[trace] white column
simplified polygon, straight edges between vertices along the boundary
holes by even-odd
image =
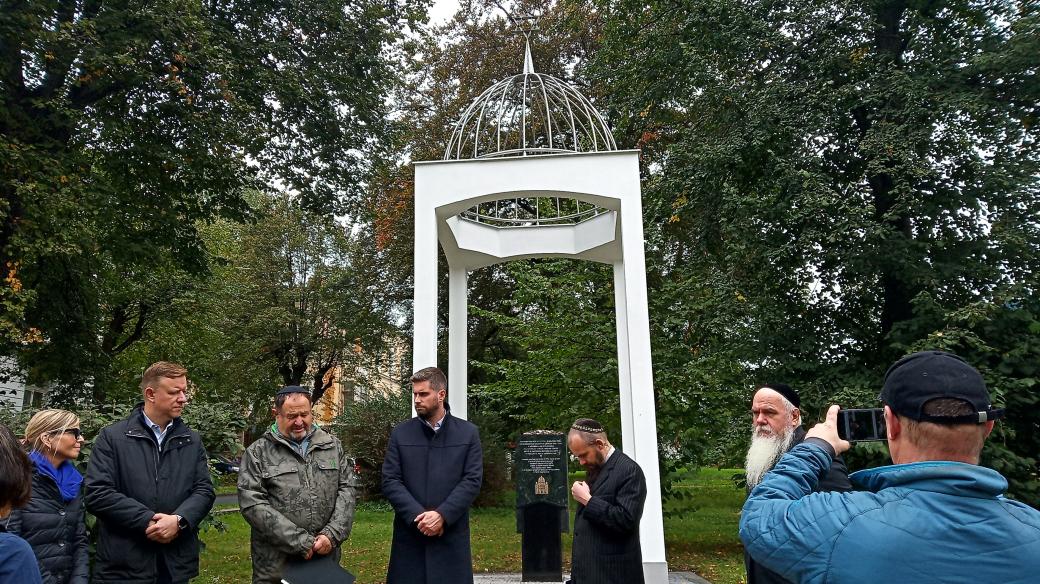
[[[644,573],[646,584],[668,584],[668,571],[665,551],[654,395],[641,207],[638,186],[634,192],[622,198],[621,221],[622,261],[615,265],[615,282],[623,284],[623,291],[616,292],[616,298],[623,299],[624,311],[618,306],[618,317],[626,319],[624,325],[619,321],[619,361],[626,357],[621,345],[620,330],[624,327],[627,332],[627,368],[619,365],[619,374],[627,369],[629,378],[632,434],[634,438],[631,448],[626,436],[625,449],[640,466],[644,473],[647,485],[647,497],[640,525],[640,535]],[[622,383],[622,418],[624,426],[624,398],[626,381]],[[620,278],[616,272],[620,270],[624,273]]]
[[[624,262],[619,261],[613,264],[614,274],[616,319],[620,406],[622,433],[622,449],[625,454],[635,459],[636,432],[633,426],[632,403],[632,385],[631,381],[627,302],[625,290],[626,286],[625,281]]]
[[[448,368],[448,398],[453,416],[467,420],[467,377],[468,357],[467,352],[468,330],[468,306],[467,271],[465,267],[449,266],[449,275]]]
[[[415,200],[414,267],[413,326],[413,372],[423,368],[437,365],[437,308],[438,280],[437,275],[438,251],[437,222],[434,209],[428,205],[422,204],[421,192],[417,183]],[[416,414],[412,403],[412,416]]]

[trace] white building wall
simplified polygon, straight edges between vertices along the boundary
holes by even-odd
[[[1,356],[0,361],[0,407],[6,407],[16,411],[21,411],[24,407],[33,405],[40,406],[46,395],[46,390],[37,386],[27,385],[24,380],[24,374],[13,357]]]

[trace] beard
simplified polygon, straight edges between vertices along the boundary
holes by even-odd
[[[586,482],[590,485],[594,484],[599,475],[606,460],[606,453],[595,452],[593,455],[594,460],[585,466],[586,470]]]
[[[775,433],[767,426],[762,426],[769,432],[763,432],[760,428],[752,427],[752,442],[745,459],[746,481],[749,490],[758,485],[762,480],[766,473],[770,471],[792,444],[794,437],[794,427],[787,426],[782,433]]]
[[[436,405],[431,408],[423,408],[417,407],[416,410],[417,416],[427,422],[431,422],[440,418],[442,410],[442,408],[436,406]]]

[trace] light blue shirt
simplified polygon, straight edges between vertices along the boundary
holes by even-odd
[[[147,425],[152,431],[159,445],[161,447],[167,433],[173,424],[174,420],[172,420],[167,424],[165,428],[160,428],[160,426],[154,422],[146,415],[142,408],[142,414]]]
[[[435,424],[431,424],[428,420],[423,420],[425,424],[431,428],[436,434],[441,427],[443,422],[446,417],[447,412],[445,411],[440,419]]]

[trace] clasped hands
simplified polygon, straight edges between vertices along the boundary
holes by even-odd
[[[315,553],[319,555],[327,555],[332,551],[334,546],[329,538],[323,534],[319,534],[314,541],[311,548],[304,557],[306,560],[310,560]]]
[[[432,537],[443,535],[444,525],[444,521],[442,516],[438,511],[424,511],[416,517],[414,521],[422,534]]]
[[[179,521],[177,516],[160,513],[155,513],[149,522],[146,532],[146,537],[150,540],[163,544],[169,543],[179,535]]]

